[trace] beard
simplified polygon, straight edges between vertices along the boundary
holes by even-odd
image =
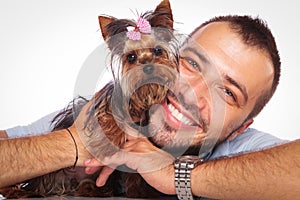
[[[187,135],[184,131],[180,131],[175,129],[166,124],[165,123],[162,129],[155,131],[156,128],[155,125],[150,125],[149,137],[148,139],[156,146],[165,151],[166,151],[174,156],[177,156],[187,154],[191,155],[192,154],[197,156],[202,145],[202,142],[199,142],[196,144],[193,143],[193,137],[179,137],[183,135]],[[187,133],[190,134],[192,133]]]
[[[150,116],[148,127],[147,135],[149,140],[156,146],[165,151],[166,151],[175,156],[186,154],[193,154],[198,155],[200,149],[202,145],[202,141],[195,140],[195,136],[197,132],[197,129],[190,130],[182,129],[176,129],[169,125],[166,121],[164,111],[161,105],[157,106],[149,112]]]
[[[198,129],[196,128],[191,129],[183,128],[177,129],[168,124],[166,120],[164,108],[160,105],[155,105],[157,106],[151,107],[149,114],[149,122],[147,130],[147,136],[150,141],[156,146],[161,149],[171,154],[175,157],[183,155],[199,155],[199,153],[205,155],[210,152],[219,144],[228,138],[235,130],[234,130],[225,136],[218,134],[221,129],[214,129],[219,131],[214,131],[210,130],[208,125],[204,132],[208,134],[207,137],[200,139],[196,136]]]

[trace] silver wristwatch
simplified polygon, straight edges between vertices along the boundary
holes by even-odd
[[[176,192],[178,199],[183,200],[193,200],[193,197],[191,189],[191,184],[190,173],[192,169],[199,165],[203,163],[203,159],[202,159],[197,156],[184,155],[186,156],[181,156],[177,158],[174,162],[175,176],[175,184]]]

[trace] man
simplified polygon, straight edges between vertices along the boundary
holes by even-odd
[[[274,40],[271,34],[261,21],[244,17],[230,17],[217,18],[203,25],[192,33],[192,37],[207,53],[220,75],[221,79],[212,78],[208,70],[198,64],[207,62],[198,53],[187,47],[183,49],[179,70],[183,78],[192,86],[197,98],[197,104],[188,101],[189,92],[182,86],[177,90],[184,102],[183,109],[178,111],[186,117],[195,121],[185,124],[186,129],[198,127],[201,134],[221,127],[218,144],[209,159],[239,152],[261,148],[278,143],[280,140],[273,137],[256,131],[250,130],[243,133],[273,94],[277,86],[280,73],[280,61]],[[72,139],[66,129],[41,136],[21,139],[1,140],[1,163],[12,163],[16,168],[11,170],[9,166],[1,165],[1,171],[8,172],[0,175],[0,187],[22,181],[60,168],[69,166],[73,164],[69,155],[75,155]],[[179,103],[170,96],[167,103],[164,107],[166,115],[166,126],[151,139],[162,147],[169,143],[161,139],[164,133],[171,136],[183,121],[170,110],[170,105],[178,110]],[[79,158],[78,165],[83,165],[84,160],[91,157],[78,137],[77,132],[81,128],[86,106],[77,121],[70,129],[73,134],[78,148]],[[222,105],[220,110],[225,111],[220,122],[211,121],[217,115],[218,101]],[[202,124],[195,119],[191,108],[196,108],[202,118]],[[101,172],[108,175],[111,170],[106,167]],[[141,171],[145,179],[151,184],[151,177],[148,177]],[[97,183],[99,185],[104,184],[100,177]],[[128,141],[128,146],[137,140]],[[151,144],[143,140],[143,144]],[[147,149],[155,149],[153,145]],[[46,160],[51,160],[51,163],[46,163]],[[35,160],[34,164],[28,161]],[[18,176],[14,175],[17,170]],[[154,116],[160,117],[155,113]]]
[[[218,143],[220,143],[212,154],[209,159],[255,149],[264,147],[266,143],[263,138],[269,138],[267,136],[245,133],[241,134],[252,122],[254,117],[258,114],[265,104],[270,98],[274,92],[278,83],[280,72],[280,61],[274,40],[271,34],[261,21],[257,19],[252,20],[247,17],[228,16],[224,17],[215,18],[202,25],[193,32],[191,36],[206,52],[218,70],[222,78],[223,84],[219,86],[215,79],[203,78],[208,76],[207,62],[199,52],[189,47],[183,47],[181,54],[182,57],[179,68],[180,72],[193,88],[198,100],[198,106],[200,115],[205,121],[209,121],[209,116],[217,105],[224,105],[221,103],[211,102],[210,95],[216,91],[214,101],[224,101],[226,113],[224,119],[223,126]],[[141,138],[136,141],[128,142],[125,146],[123,150],[137,153],[132,155],[127,155],[122,152],[104,161],[105,165],[111,164],[113,167],[124,163],[141,173],[147,182],[163,192],[167,193],[174,194],[174,169],[172,164],[167,167],[167,173],[162,175],[161,170],[154,171],[153,166],[162,166],[160,162],[164,161],[168,156],[159,159],[152,166],[154,152],[159,150],[150,143]],[[164,105],[165,111],[167,128],[160,133],[163,134],[172,134],[170,127],[179,127],[183,122],[176,120],[176,116]],[[100,186],[104,184],[106,179],[111,171],[107,170],[99,176],[97,183]],[[85,164],[91,167],[97,165],[97,161],[93,160]],[[197,180],[191,180],[194,185],[198,185],[202,183]],[[188,96],[188,91],[182,90],[183,97]],[[87,172],[94,172],[93,168],[88,168]],[[185,110],[181,113],[189,113],[189,110]],[[178,107],[176,100],[173,107]],[[169,99],[171,105],[174,101],[173,99]],[[138,158],[141,153],[145,153],[142,157]],[[222,97],[218,100],[218,94]],[[162,179],[158,177],[166,177],[166,179]],[[99,161],[98,165],[103,166]],[[205,133],[205,128],[201,130]],[[207,65],[203,65],[204,61]],[[158,114],[155,118],[159,118]]]

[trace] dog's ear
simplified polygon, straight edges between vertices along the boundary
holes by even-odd
[[[125,45],[127,28],[130,24],[129,20],[116,19],[116,18],[108,16],[100,16],[98,17],[99,21],[99,24],[101,29],[102,35],[109,48],[109,49],[115,53],[120,54],[122,53]]]
[[[105,41],[109,38],[107,37],[112,37],[110,36],[109,36],[108,29],[108,25],[117,19],[114,19],[116,18],[105,16],[98,16],[99,23],[103,38]]]
[[[158,27],[165,28],[173,30],[173,18],[172,11],[169,0],[163,0],[156,8],[152,14],[152,16],[149,20],[150,23],[152,27]]]

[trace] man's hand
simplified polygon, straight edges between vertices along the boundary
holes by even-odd
[[[150,141],[145,138],[139,138],[137,139],[129,140],[122,149],[110,157],[107,157],[101,161],[94,159],[90,159],[85,162],[86,169],[86,173],[90,174],[95,172],[100,168],[98,167],[103,167],[98,178],[96,182],[97,186],[103,186],[111,173],[112,173],[117,166],[124,164],[141,174],[144,179],[153,187],[162,192],[166,194],[175,194],[174,175],[174,170],[173,165],[174,157],[160,149],[152,145]]]

